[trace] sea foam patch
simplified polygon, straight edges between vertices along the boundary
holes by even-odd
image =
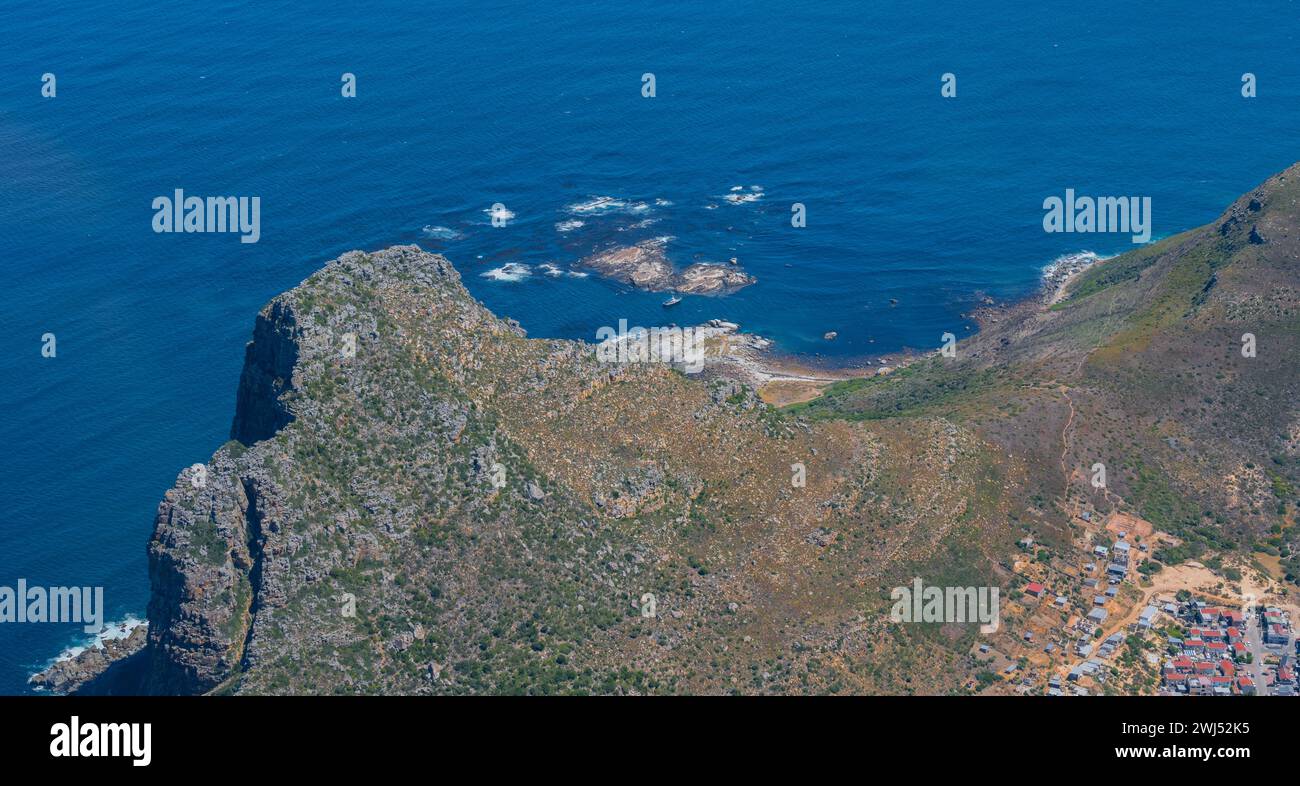
[[[548,263],[539,264],[538,268],[546,275],[554,278],[565,277],[584,278],[590,275],[586,272],[567,270],[553,263]]]
[[[532,276],[531,266],[521,263],[512,262],[485,272],[481,276],[492,280],[506,282],[520,282]]]
[[[1076,252],[1066,253],[1056,258],[1042,268],[1042,276],[1045,281],[1051,281],[1071,275],[1097,262],[1105,259],[1089,249]]]
[[[451,228],[437,225],[425,225],[421,230],[423,235],[430,238],[441,240],[457,240],[463,237],[461,233]]]
[[[56,657],[56,661],[70,660],[90,648],[102,648],[107,641],[127,639],[137,627],[148,625],[147,621],[134,616],[129,616],[122,620],[106,624],[100,631],[92,636],[83,643],[66,648]]]
[[[615,213],[643,213],[651,209],[649,204],[643,201],[629,200],[611,196],[596,196],[583,201],[570,204],[565,207],[565,211],[572,214],[585,215],[597,215]]]
[[[732,186],[730,192],[721,198],[732,204],[742,204],[756,202],[764,196],[764,191],[762,185],[750,185],[747,191],[744,186]]]
[[[618,227],[617,231],[623,232],[624,231],[644,229],[649,227],[659,222],[661,220],[657,218],[647,218],[635,222],[625,226]]]

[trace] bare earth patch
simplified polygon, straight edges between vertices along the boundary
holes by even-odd
[[[781,407],[804,402],[817,398],[830,382],[826,381],[815,381],[780,379],[776,379],[763,386],[758,392],[761,399],[766,403]]]
[[[1130,536],[1137,536],[1143,539],[1149,538],[1155,530],[1150,522],[1130,514],[1115,512],[1109,518],[1105,526],[1106,530],[1115,534],[1126,533]]]

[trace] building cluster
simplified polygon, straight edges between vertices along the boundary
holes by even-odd
[[[1200,600],[1191,600],[1179,605],[1168,603],[1164,608],[1180,625],[1180,629],[1167,633],[1167,649],[1171,655],[1162,666],[1162,693],[1178,695],[1296,695],[1294,656],[1289,649],[1292,641],[1289,616],[1280,609],[1272,607],[1256,609],[1257,620],[1249,620],[1244,611],[1214,606]]]

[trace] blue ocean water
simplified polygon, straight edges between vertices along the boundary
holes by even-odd
[[[676,262],[739,260],[760,282],[724,299],[688,297],[670,313],[682,325],[719,316],[773,338],[783,350],[837,363],[938,344],[941,332],[964,334],[977,293],[1013,299],[1036,289],[1043,265],[1083,248],[1109,254],[1131,247],[1127,236],[1048,235],[1041,228],[1043,198],[1064,192],[1151,196],[1157,237],[1207,222],[1240,193],[1300,158],[1300,16],[1294,3],[1226,10],[1173,2],[1109,9],[1074,4],[822,3],[640,3],[613,1],[575,4],[373,2],[334,11],[286,3],[211,2],[127,8],[116,2],[80,3],[69,9],[7,3],[0,13],[0,270],[0,415],[5,443],[0,455],[0,584],[104,586],[108,620],[143,614],[147,598],[145,547],[157,501],[182,467],[207,458],[227,437],[244,346],[259,307],[342,251],[411,242],[449,255],[474,295],[536,336],[592,339],[602,325],[663,323],[662,297],[564,273],[578,257],[612,243],[664,236]],[[177,188],[190,194],[261,196],[261,242],[242,245],[234,235],[154,234],[151,201]],[[29,673],[84,636],[79,625],[0,624],[0,693],[24,692]],[[532,274],[514,282],[483,276],[511,261],[529,265]],[[516,216],[503,228],[491,227],[485,210],[500,201]],[[957,99],[940,98],[940,74],[957,75]],[[1257,74],[1258,98],[1240,96],[1242,73]],[[789,226],[794,202],[807,205],[807,228]],[[56,334],[58,358],[41,358],[41,336]],[[344,72],[357,75],[357,97],[339,95]],[[41,98],[41,74],[57,77],[57,97]],[[640,95],[645,72],[656,75],[656,97]],[[603,211],[576,207],[607,196]],[[727,194],[762,194],[734,205]]]

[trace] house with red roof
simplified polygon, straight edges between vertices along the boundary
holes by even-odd
[[[1276,623],[1267,625],[1264,632],[1264,642],[1267,644],[1276,644],[1285,645],[1289,640],[1289,632],[1285,626]]]

